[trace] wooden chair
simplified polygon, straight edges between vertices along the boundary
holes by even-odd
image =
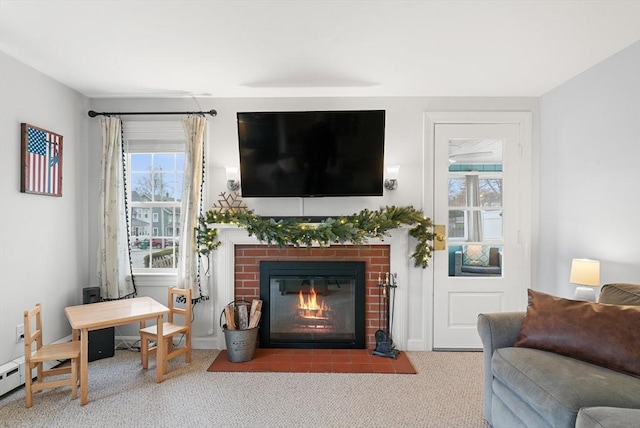
[[[140,322],[140,333],[142,365],[144,369],[148,368],[149,355],[156,353],[157,348],[162,342],[166,348],[164,367],[166,374],[168,371],[168,361],[185,353],[185,359],[187,363],[191,363],[191,321],[192,313],[191,290],[184,290],[176,288],[168,288],[168,306],[170,311],[168,315],[168,322],[163,322],[163,337],[158,339],[156,326],[145,327],[145,321]],[[184,334],[185,338],[185,345],[180,347],[174,348],[173,337],[179,334]],[[186,301],[184,308],[175,307],[175,301],[177,296],[182,296]],[[175,317],[177,315],[184,317],[184,324],[177,323]],[[150,346],[150,341],[155,341],[155,346]]]
[[[33,393],[45,389],[66,386],[71,386],[72,399],[77,399],[77,388],[79,377],[80,342],[76,341],[54,344],[43,345],[42,322],[41,312],[42,312],[41,304],[37,303],[33,309],[24,312],[25,372],[26,404],[27,408],[31,407],[33,402]],[[71,365],[44,370],[43,362],[54,361],[59,362],[69,359]],[[70,376],[49,381],[45,381],[46,377],[70,374]],[[37,382],[32,381],[32,368],[37,368]],[[33,353],[32,345],[35,341],[36,348]],[[35,327],[31,322],[35,318]]]

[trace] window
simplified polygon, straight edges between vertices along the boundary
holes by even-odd
[[[455,139],[449,141],[448,204],[449,211],[448,228],[448,239],[450,256],[449,276],[502,276],[503,222],[503,142],[499,139]]]
[[[454,240],[458,239],[463,241],[472,242],[502,240],[502,178],[500,172],[467,172],[465,173],[450,173],[449,184],[449,238]]]
[[[135,136],[127,138],[128,123],[124,123],[127,182],[127,199],[128,203],[132,267],[135,274],[176,268],[180,239],[180,214],[184,167],[184,141],[164,140],[160,134],[155,138],[137,140],[139,128],[133,127]],[[178,128],[181,133],[172,135],[182,135],[182,129]]]

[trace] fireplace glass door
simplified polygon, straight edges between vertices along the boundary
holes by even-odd
[[[364,348],[364,263],[358,262],[261,262],[261,297],[264,302],[261,326],[261,346],[266,347],[295,348]]]

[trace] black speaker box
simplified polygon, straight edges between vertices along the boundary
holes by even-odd
[[[108,328],[89,331],[88,338],[88,360],[89,362],[109,357],[113,357],[115,353],[115,327],[110,327]],[[83,304],[88,304],[100,302],[101,298],[100,289],[99,287],[87,287],[83,289]]]
[[[86,287],[84,288],[83,289],[83,304],[88,304],[93,303],[100,302],[101,298],[101,294],[100,287]]]

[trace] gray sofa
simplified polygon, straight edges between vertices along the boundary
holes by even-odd
[[[489,425],[496,428],[535,427],[559,428],[563,427],[596,428],[609,427],[640,428],[640,377],[557,353],[528,347],[514,346],[519,337],[526,313],[506,313],[480,314],[478,318],[478,330],[483,343],[484,359],[484,416]],[[601,290],[599,302],[618,305],[640,305],[640,284],[606,284]],[[589,329],[589,325],[575,327]]]

